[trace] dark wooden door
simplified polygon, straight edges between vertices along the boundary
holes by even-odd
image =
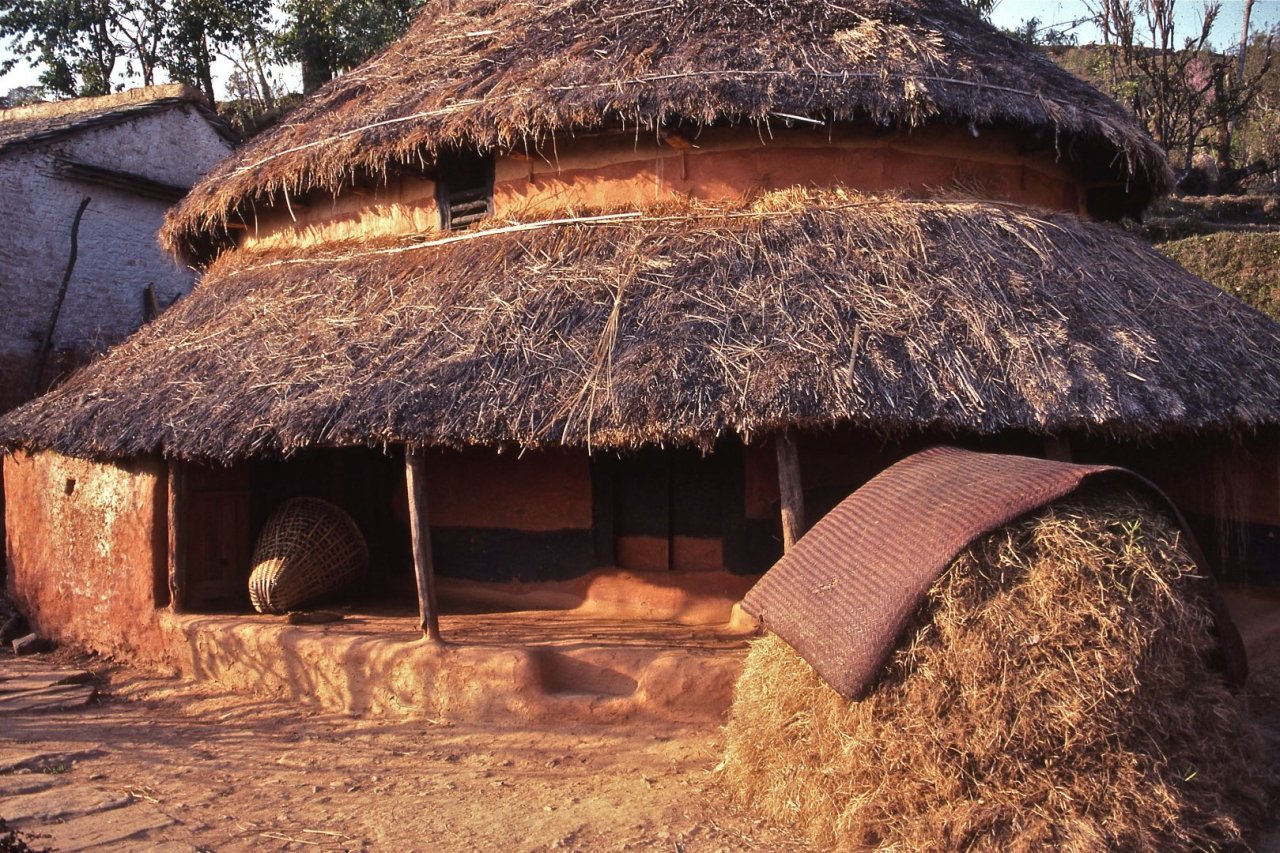
[[[732,566],[741,543],[745,522],[742,446],[726,442],[710,455],[687,449],[642,449],[596,464],[609,467],[607,476],[596,475],[597,500],[612,500],[607,512],[597,512],[597,525],[606,517],[612,531],[612,563],[622,568],[643,571],[710,571]]]
[[[224,468],[191,465],[188,470],[188,482],[187,607],[197,610],[241,609],[248,600],[247,585],[251,562],[250,489],[248,469],[246,465]]]

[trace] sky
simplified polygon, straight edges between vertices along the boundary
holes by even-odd
[[[1056,28],[1088,16],[1088,0],[999,0],[991,18],[995,24],[1003,28],[1015,28],[1030,17],[1038,18],[1042,28]],[[1244,0],[1223,0],[1220,17],[1214,31],[1213,44],[1220,49],[1238,44]],[[1255,0],[1251,21],[1251,30],[1258,31],[1280,25],[1280,0]],[[0,75],[0,95],[17,86],[31,85],[37,82],[39,72],[21,61],[10,73]],[[1199,32],[1201,0],[1179,0],[1177,8],[1182,31],[1187,34]],[[1098,40],[1097,29],[1086,23],[1073,30],[1081,44]],[[221,90],[231,69],[230,62],[221,59],[215,66],[215,85]],[[285,87],[295,90],[300,89],[300,74],[294,69],[283,69]],[[13,56],[7,45],[0,45],[0,59]],[[141,85],[135,79],[129,85]]]
[[[998,0],[992,16],[993,23],[1002,28],[1015,28],[1024,21],[1034,17],[1040,19],[1041,28],[1054,28],[1088,16],[1089,3],[1084,0]],[[1223,0],[1221,12],[1214,28],[1212,41],[1215,47],[1222,48],[1238,44],[1242,23],[1244,0]],[[1198,0],[1179,0],[1175,6],[1180,32],[1186,35],[1197,35],[1201,26],[1203,3]],[[1280,0],[1255,0],[1250,19],[1251,31],[1257,32],[1280,24]],[[1099,40],[1099,32],[1090,23],[1073,29],[1081,45]]]

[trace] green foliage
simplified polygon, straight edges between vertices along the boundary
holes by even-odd
[[[111,78],[123,53],[114,22],[115,14],[109,0],[0,0],[0,38],[9,39],[15,54],[24,54],[33,58],[32,65],[42,69],[40,84],[55,94],[66,96],[105,94],[110,91]],[[19,60],[10,59],[0,65],[0,71],[9,71]]]
[[[1005,31],[1009,36],[1031,46],[1050,47],[1073,45],[1077,42],[1077,36],[1067,28],[1045,27],[1041,18],[1034,16],[1023,20],[1017,28]]]
[[[8,41],[14,54],[26,57],[30,65],[41,69],[40,84],[53,95],[66,96],[100,95],[110,92],[119,73],[141,76],[144,86],[154,83],[157,70],[164,69],[172,79],[197,85],[213,100],[211,63],[220,46],[264,38],[271,0],[0,0],[0,38]],[[0,71],[8,71],[20,60],[12,58],[0,66]]]
[[[354,67],[382,49],[404,33],[423,0],[285,0],[284,7],[290,22],[279,35],[279,44],[284,58],[301,63],[305,92],[309,93],[340,72]]]
[[[192,84],[204,90],[211,102],[216,99],[212,80],[212,62],[219,47],[249,42],[255,44],[269,37],[267,27],[270,10],[267,0],[182,0],[171,5],[168,10],[168,22],[162,43],[163,64],[173,79]]]
[[[1250,232],[1221,231],[1211,234],[1194,236],[1157,245],[1157,249],[1187,269],[1249,305],[1280,321],[1280,232]]]
[[[39,103],[48,99],[45,89],[41,86],[21,86],[11,89],[0,98],[0,109],[5,109]]]
[[[301,93],[288,94],[274,99],[269,107],[265,104],[254,94],[221,101],[218,106],[218,114],[245,138],[251,137],[275,125],[279,120],[302,101]]]
[[[301,64],[305,92],[311,92],[337,74],[355,67],[403,34],[423,0],[0,0],[0,41],[7,42],[13,57],[0,63],[0,73],[23,61],[40,70],[40,87],[48,97],[98,96],[123,87],[122,78],[148,85],[165,78],[199,87],[212,102],[217,100],[212,73],[214,60],[224,58],[235,67],[228,84],[238,123],[249,131],[267,126],[279,118],[282,102],[272,68],[277,62]],[[971,0],[989,9],[994,0]]]
[[[989,19],[995,7],[1001,0],[961,0],[961,5],[973,13],[978,15],[984,19]]]

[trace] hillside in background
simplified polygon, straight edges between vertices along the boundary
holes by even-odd
[[[1192,272],[1280,322],[1280,201],[1274,197],[1239,196],[1231,197],[1174,198],[1158,203],[1140,230],[1163,253]]]

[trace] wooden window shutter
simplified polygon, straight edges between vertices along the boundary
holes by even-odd
[[[439,206],[442,230],[459,229],[481,220],[492,212],[494,165],[492,157],[460,152],[440,154],[437,169],[437,201]]]

